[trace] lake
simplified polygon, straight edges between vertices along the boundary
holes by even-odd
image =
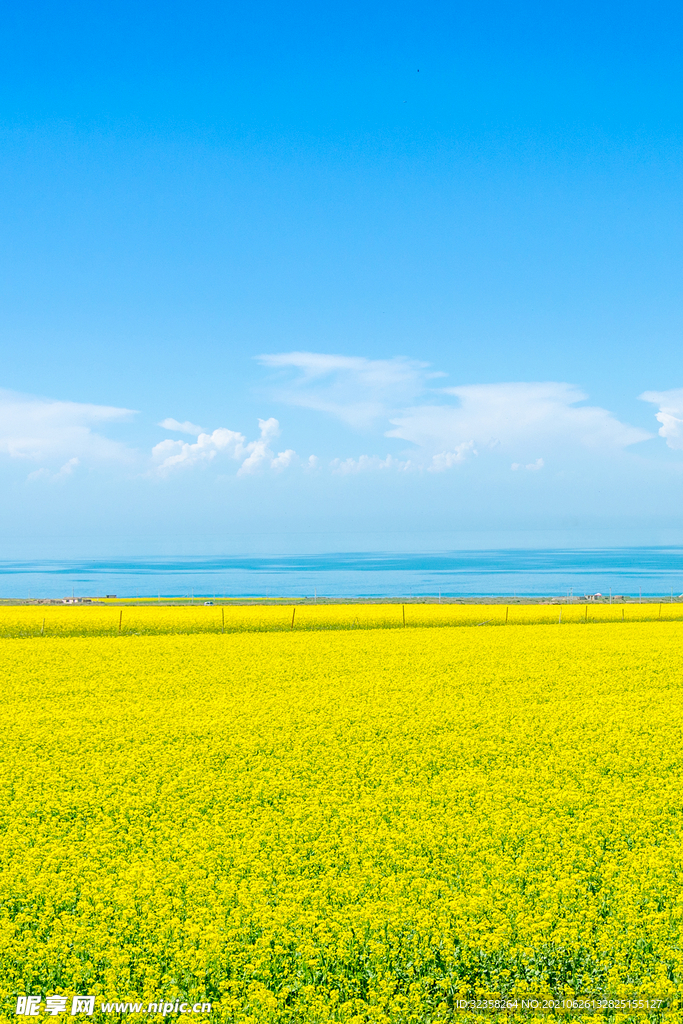
[[[452,551],[439,554],[337,554],[296,556],[201,558],[149,558],[71,561],[0,561],[0,598],[53,598],[114,595],[119,597],[186,596],[270,597],[403,598],[426,596],[461,597],[519,596],[524,597],[583,595],[593,593],[675,597],[683,592],[683,548],[646,547],[605,549]]]

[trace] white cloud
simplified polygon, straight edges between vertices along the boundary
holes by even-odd
[[[659,411],[655,415],[661,426],[658,432],[666,441],[667,446],[673,449],[683,449],[683,387],[662,392],[647,391],[639,396],[641,400],[652,403],[659,406]]]
[[[273,452],[270,447],[270,443],[281,433],[278,421],[272,417],[267,420],[258,419],[261,432],[260,438],[245,448],[249,453],[238,471],[238,475],[247,475],[264,468],[269,464],[273,467],[276,460]],[[277,467],[281,469],[287,466],[295,454],[292,450],[290,457],[285,460],[284,464]],[[279,455],[284,457],[288,454],[284,452]]]
[[[542,458],[538,458],[535,462],[524,465],[517,463],[513,463],[510,469],[514,471],[523,470],[534,472],[540,471],[544,466],[544,461]]]
[[[204,432],[203,428],[188,421],[180,422],[173,418],[166,418],[157,425],[169,431],[174,431],[194,436],[198,436]]]
[[[429,364],[399,357],[387,360],[372,360],[361,357],[353,357],[306,352],[292,352],[258,356],[260,364],[275,370],[294,371],[296,375],[275,391],[275,396],[281,401],[294,405],[328,413],[357,428],[367,428],[379,418],[386,417],[391,411],[412,401],[423,391],[427,380],[443,374],[426,373]]]
[[[553,382],[532,382],[461,386],[443,389],[443,393],[460,400],[458,406],[439,404],[412,407],[392,419],[393,428],[386,435],[411,442],[426,450],[466,451],[460,446],[470,444],[478,449],[520,450],[541,446],[609,450],[620,449],[651,437],[647,432],[622,423],[606,410],[595,406],[576,406],[588,397],[572,385]]]
[[[445,451],[434,455],[427,469],[432,472],[442,472],[464,461],[468,453],[477,454],[472,441],[459,444],[454,451]]]
[[[289,467],[296,456],[295,450],[289,449],[279,453],[271,462],[271,468],[277,471],[283,470]]]
[[[186,468],[213,461],[219,454],[241,463],[237,475],[247,475],[265,468],[281,471],[289,466],[296,457],[296,453],[291,449],[275,454],[269,445],[280,433],[279,423],[276,419],[259,420],[260,436],[257,440],[248,442],[242,433],[219,427],[211,433],[200,433],[195,443],[168,439],[158,444],[151,450],[158,474],[165,475],[178,468]]]
[[[219,427],[211,433],[201,433],[195,443],[178,440],[167,439],[157,444],[152,450],[152,456],[157,465],[157,471],[163,474],[173,469],[181,467],[187,468],[214,459],[218,453],[222,452],[232,458],[239,459],[246,454],[246,439],[242,434]]]
[[[384,460],[376,456],[361,455],[358,459],[348,458],[344,460],[334,459],[330,464],[332,471],[338,474],[345,475],[376,471],[397,470],[403,472],[418,468],[410,460],[400,461],[389,454]]]
[[[75,470],[80,464],[80,459],[73,457],[66,462],[56,473],[52,473],[44,468],[34,471],[27,476],[28,481],[46,480],[52,482],[58,482],[63,481],[73,474]]]
[[[574,385],[558,382],[503,383],[434,388],[433,378],[444,375],[428,371],[428,363],[400,358],[381,360],[306,352],[294,352],[259,356],[262,365],[289,375],[277,395],[283,401],[333,415],[356,428],[385,423],[390,426],[384,436],[405,441],[419,449],[417,453],[404,453],[403,457],[431,472],[443,472],[465,461],[470,456],[496,450],[511,456],[519,467],[532,465],[536,471],[542,467],[537,461],[539,448],[545,455],[563,450],[566,456],[589,448],[601,453],[622,449],[653,436],[646,431],[621,422],[606,409],[585,404],[587,396]],[[673,438],[679,423],[667,410],[667,438]],[[361,460],[334,461],[333,468],[339,473],[341,465],[361,466]],[[363,467],[383,468],[383,459],[373,457],[370,463],[362,462]],[[680,436],[683,445],[683,423]]]
[[[64,468],[70,465],[74,468],[79,462],[130,461],[135,454],[123,444],[111,440],[92,429],[103,424],[121,422],[136,414],[130,409],[47,399],[24,395],[0,389],[0,451],[12,458],[51,463],[67,459],[58,473],[65,475],[71,473]],[[53,476],[52,471],[46,469],[47,476]]]

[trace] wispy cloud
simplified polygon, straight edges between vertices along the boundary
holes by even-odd
[[[655,415],[661,426],[658,432],[666,441],[667,446],[673,449],[683,449],[683,387],[662,392],[647,391],[638,396],[642,400],[657,405],[660,409]]]
[[[166,418],[157,425],[169,431],[184,433],[193,436],[198,436],[204,432],[203,428],[188,421],[180,422],[173,418]]]
[[[343,475],[392,470],[403,472],[419,468],[409,460],[399,460],[389,454],[384,460],[376,456],[361,455],[359,458],[335,459],[329,464],[332,472]]]
[[[477,454],[471,441],[458,446],[455,451],[446,451],[433,455],[431,460],[425,458],[421,453],[417,452],[415,458],[400,459],[389,454],[384,459],[377,456],[362,455],[357,458],[335,459],[330,462],[330,468],[334,473],[345,475],[369,472],[420,472],[424,470],[437,473],[442,472],[464,461],[468,454]]]
[[[293,352],[258,356],[261,364],[284,375],[276,395],[281,401],[327,413],[355,427],[382,429],[386,437],[402,440],[415,447],[396,461],[439,473],[455,467],[472,456],[497,450],[513,457],[515,466],[541,469],[543,455],[563,450],[567,454],[593,449],[597,453],[623,449],[653,436],[645,430],[625,424],[603,407],[585,404],[588,396],[574,385],[560,382],[521,382],[435,387],[435,378],[445,376],[431,371],[427,363],[401,358],[381,360],[306,352]],[[347,460],[333,460],[334,472],[357,472],[372,467],[379,471],[391,464],[373,455]],[[658,415],[666,415],[667,443],[674,443],[679,422],[668,409]]]
[[[94,429],[105,424],[125,421],[136,415],[133,410],[122,408],[48,399],[0,390],[0,451],[11,458],[48,463],[44,473],[48,476],[55,476],[53,467],[63,462],[58,474],[68,475],[78,463],[130,462],[136,454],[125,446],[104,436]]]
[[[279,423],[275,418],[265,420],[259,419],[260,435],[258,439],[248,442],[242,433],[223,428],[217,428],[212,433],[200,432],[195,442],[167,439],[154,446],[152,453],[157,473],[162,476],[179,469],[186,469],[213,461],[220,456],[239,462],[238,475],[247,475],[269,468],[277,472],[284,470],[296,459],[296,454],[291,448],[275,454],[270,445],[280,434]],[[170,420],[165,420],[163,425],[169,424]]]
[[[555,462],[584,450],[609,455],[653,436],[648,432],[622,422],[604,407],[586,404],[587,395],[571,384],[556,382],[499,383],[435,388],[433,375],[425,363],[400,358],[385,360],[297,352],[259,357],[264,365],[289,376],[281,392],[289,402],[321,411],[356,427],[373,425],[377,438],[388,437],[404,443],[402,452],[383,455],[366,454],[335,458],[325,462],[328,471],[345,477],[363,473],[448,472],[470,459],[484,460],[499,452],[515,472],[538,473],[551,456]],[[266,471],[279,474],[296,466],[307,472],[322,470],[322,464],[314,455],[302,461],[292,448],[277,449],[280,427],[276,418],[259,419],[259,435],[250,441],[241,432],[222,427],[209,431],[190,421],[166,417],[158,426],[177,435],[159,442],[146,457],[100,432],[108,424],[121,423],[136,414],[130,409],[39,398],[0,390],[0,454],[35,463],[30,480],[65,481],[82,467],[105,461],[127,463],[160,476],[195,467],[233,463],[238,476],[244,477]],[[683,388],[662,392],[646,392],[639,397],[658,406],[659,433],[671,448],[683,449]]]
[[[62,482],[69,478],[80,464],[80,459],[73,457],[63,464],[57,472],[53,473],[44,468],[31,472],[27,478],[30,481],[47,481],[51,483],[55,483]]]
[[[282,402],[330,414],[356,428],[368,428],[379,419],[386,418],[396,409],[412,401],[423,392],[427,381],[442,374],[428,373],[428,363],[398,357],[386,360],[372,360],[362,357],[353,357],[306,352],[291,352],[257,357],[262,366],[282,372],[282,382],[275,387],[274,396]]]
[[[458,444],[453,451],[443,451],[432,456],[431,462],[427,468],[432,472],[442,472],[451,468],[465,461],[468,454],[477,454],[472,440]]]
[[[460,446],[468,443],[479,451],[491,449],[523,454],[527,449],[542,446],[575,449],[616,450],[650,438],[650,433],[621,422],[606,409],[596,406],[579,406],[588,396],[570,384],[551,382],[533,382],[460,386],[443,389],[443,393],[456,399],[459,405],[435,404],[411,407],[392,419],[393,428],[386,435],[410,442],[425,450],[465,451]]]

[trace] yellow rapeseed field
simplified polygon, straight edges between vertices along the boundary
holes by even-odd
[[[357,607],[335,613],[359,619],[335,630],[331,608],[297,608],[297,616],[318,615],[319,629],[279,622],[292,608],[237,608],[225,632],[218,607],[124,610],[140,627],[118,635],[119,608],[5,608],[0,615],[3,743],[0,755],[0,1020],[19,1022],[14,1010],[33,1005],[44,1019],[50,997],[55,1019],[151,1021],[161,1014],[221,1022],[399,1024],[474,1019],[457,1009],[459,1001],[571,999],[683,999],[683,622],[626,621],[557,624],[557,608],[547,608],[556,624],[464,629],[447,623],[446,615],[469,615],[470,608],[406,606],[407,628],[354,628],[397,620],[401,606]],[[94,1013],[71,1014],[74,996],[95,997]],[[98,615],[101,635],[60,635],[77,620],[92,632]],[[617,1021],[658,1015],[623,1009]],[[536,610],[513,608],[529,624]]]
[[[407,604],[254,605],[204,604],[177,606],[128,604],[120,602],[90,605],[30,605],[0,606],[0,637],[122,635],[145,635],[258,631],[385,629],[422,627],[530,625],[551,624],[577,625],[611,622],[683,621],[683,603],[534,605],[514,604],[509,605]]]

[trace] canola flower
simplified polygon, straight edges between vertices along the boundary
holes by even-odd
[[[683,999],[683,623],[594,623],[592,628],[436,628],[257,631],[184,635],[14,638],[1,641],[3,749],[0,758],[0,1020],[13,1020],[18,995],[92,993],[100,1001],[212,1003],[211,1019],[235,1024],[341,1022],[392,1024],[475,1019],[453,1011],[459,999],[585,994]],[[129,1012],[121,1020],[154,1019]]]
[[[33,605],[0,605],[0,637],[153,635],[187,633],[215,633],[321,630],[388,629],[423,627],[530,625],[550,624],[581,625],[610,622],[683,622],[683,603],[556,605],[521,605],[396,604],[304,605],[300,604],[180,606],[129,605],[120,602],[87,606]]]

